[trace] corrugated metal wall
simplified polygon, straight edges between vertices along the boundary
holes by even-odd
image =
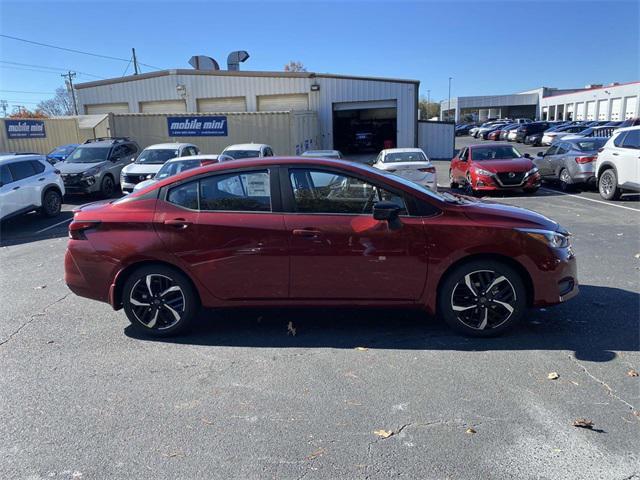
[[[42,119],[45,123],[45,131],[46,137],[42,138],[30,138],[8,139],[4,119],[0,119],[0,151],[9,152],[13,151],[22,152],[30,152],[46,154],[57,146],[72,143],[79,143],[81,137],[79,131],[77,122],[75,118],[64,118],[60,119]]]
[[[291,136],[293,150],[291,154],[299,155],[305,151],[320,148],[319,143],[317,115],[313,112],[291,112],[290,117],[292,138]]]
[[[455,137],[455,124],[446,122],[420,121],[418,124],[418,130],[419,146],[426,154],[429,159],[433,160],[437,159],[442,160],[450,160],[454,157]]]

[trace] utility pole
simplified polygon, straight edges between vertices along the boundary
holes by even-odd
[[[5,117],[6,119],[7,113],[8,104],[7,100],[0,100],[0,108],[2,108],[3,112],[3,117]]]
[[[452,77],[449,77],[448,80],[448,96],[447,113],[448,113],[447,117],[449,120],[450,116],[450,113],[449,113],[451,109],[450,103],[451,99],[451,83]],[[455,121],[455,116],[454,119]]]
[[[61,74],[61,77],[65,78],[67,85],[72,97],[73,104],[75,115],[78,115],[77,102],[76,103],[75,92],[73,86],[73,78],[75,78],[76,74],[75,72],[68,71],[68,73],[66,74]]]
[[[137,60],[135,49],[136,48],[132,48],[132,56],[134,67],[134,75],[138,75],[139,73],[138,65]]]

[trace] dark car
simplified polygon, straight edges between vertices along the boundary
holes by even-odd
[[[52,164],[62,161],[66,160],[66,159],[73,151],[79,144],[65,144],[67,145],[62,145],[55,148],[46,155],[48,161]]]
[[[458,136],[469,135],[469,133],[470,129],[476,127],[477,125],[473,123],[471,123],[467,124],[457,125],[455,128],[455,135]]]
[[[541,133],[543,132],[552,126],[549,122],[531,122],[533,123],[524,124],[517,128],[516,133],[515,140],[520,143],[524,141],[527,136],[537,133]]]
[[[412,307],[426,310],[467,335],[486,336],[500,333],[521,319],[529,306],[544,306],[564,302],[578,293],[577,268],[568,232],[555,222],[537,213],[506,205],[479,202],[462,196],[435,193],[410,181],[361,164],[337,160],[271,157],[220,163],[184,172],[117,201],[89,204],[77,209],[68,230],[70,237],[65,257],[65,281],[73,293],[123,308],[134,328],[152,336],[168,336],[185,330],[196,318],[199,308],[310,306]]]

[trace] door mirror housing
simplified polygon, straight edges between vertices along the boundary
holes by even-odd
[[[544,152],[538,152],[537,155],[539,157],[544,157]]]
[[[402,209],[401,207],[394,203],[389,201],[380,201],[375,203],[373,209],[373,216],[375,220],[382,221],[387,221],[391,230],[396,230],[401,228],[402,224],[399,218],[399,214]]]
[[[528,153],[526,153],[522,156],[524,156],[524,158],[531,159],[531,155]]]

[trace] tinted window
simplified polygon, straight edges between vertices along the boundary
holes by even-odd
[[[594,151],[599,149],[603,147],[607,140],[606,138],[593,138],[591,139],[579,140],[573,143],[579,150],[584,151]]]
[[[188,152],[187,155],[193,156],[198,154],[198,150],[194,147],[190,146],[191,147],[187,147],[186,151]]]
[[[623,141],[623,147],[626,148],[640,149],[640,130],[632,130],[627,132],[627,134]]]
[[[426,162],[427,160],[425,156],[422,152],[413,151],[409,152],[398,152],[390,153],[385,156],[384,163],[405,162]]]
[[[513,147],[509,145],[496,145],[498,146],[486,147],[473,147],[471,151],[472,161],[494,160],[500,160],[516,158],[521,158],[521,153]]]
[[[223,153],[235,159],[253,158],[257,158],[261,155],[259,150],[225,150]]]
[[[616,147],[622,147],[623,143],[625,137],[627,132],[622,132],[615,137],[613,142]]]
[[[9,168],[14,181],[16,181],[35,175],[36,173],[31,162],[32,161],[22,161],[9,164]]]
[[[163,179],[173,175],[175,175],[184,171],[195,168],[201,166],[201,162],[198,160],[182,160],[180,161],[173,161],[165,163],[161,169],[158,172],[154,178],[157,180]]]
[[[124,155],[126,156],[131,155],[136,153],[138,149],[137,148],[135,145],[131,144],[128,144],[123,146]]]
[[[2,185],[6,185],[12,182],[13,180],[11,174],[7,165],[2,165],[0,168],[0,181]]]
[[[178,156],[178,151],[174,149],[146,149],[140,154],[136,160],[136,164],[163,164],[167,161]]]
[[[265,157],[269,156],[273,156],[273,152],[270,147],[266,147],[264,151],[264,155]]]
[[[200,210],[219,211],[271,211],[270,182],[268,171],[255,171],[213,176],[200,180]]]
[[[170,190],[167,197],[167,201],[176,205],[195,210],[198,210],[198,182],[196,181],[181,185]]]
[[[94,163],[101,162],[107,159],[111,147],[100,147],[80,146],[74,150],[70,156],[65,161],[69,163]]]
[[[558,146],[557,153],[559,156],[568,152],[568,149],[566,148],[566,144],[561,144]]]
[[[45,167],[41,162],[34,160],[31,162],[35,172],[35,174],[38,174],[44,172],[45,168]]]
[[[344,214],[372,214],[374,203],[383,200],[392,201],[403,209],[402,213],[406,214],[406,205],[402,197],[370,184],[357,178],[326,171],[316,171],[305,169],[290,169],[290,179],[294,196],[296,211],[309,213]]]
[[[110,158],[114,160],[122,158],[126,153],[125,146],[123,145],[119,145],[114,148]]]
[[[553,155],[557,154],[558,148],[557,146],[551,146],[545,153],[544,155],[547,156]]]

